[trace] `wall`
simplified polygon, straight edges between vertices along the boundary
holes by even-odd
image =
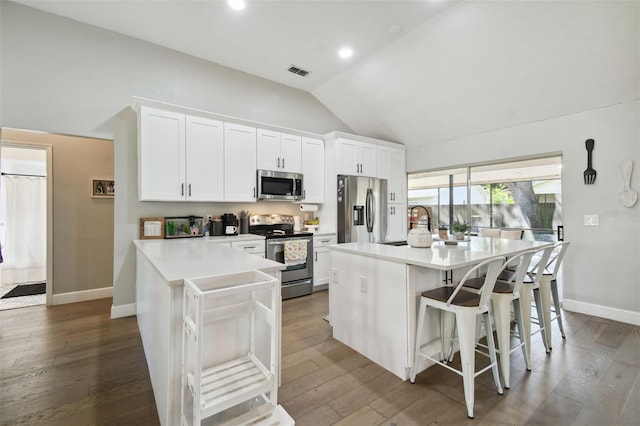
[[[141,203],[137,201],[136,116],[129,106],[132,95],[256,121],[323,134],[332,130],[350,131],[347,127],[308,93],[294,89],[147,43],[5,1],[1,3],[0,102],[3,126],[108,138],[115,141],[115,169],[116,191],[114,227],[113,305],[131,308],[135,295],[135,253],[131,242],[138,237],[139,217],[215,213],[246,208],[257,213],[268,207],[262,203],[247,206],[182,203]]]
[[[52,250],[53,262],[51,266],[53,274],[53,302],[74,299],[69,293],[109,288],[113,285],[113,271],[114,199],[96,199],[91,197],[91,178],[109,178],[113,177],[114,153],[113,142],[109,140],[30,132],[3,128],[1,136],[3,145],[8,142],[39,145],[50,145],[52,149],[52,176],[47,177],[53,181],[53,220],[54,238]]]

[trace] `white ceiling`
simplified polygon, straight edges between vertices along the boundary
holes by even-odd
[[[327,0],[321,1],[299,0],[247,0],[247,7],[241,12],[230,9],[224,0],[39,0],[13,0],[22,4],[179,51],[270,80],[310,92],[407,34],[414,28],[450,6],[454,1],[436,0]],[[349,60],[341,60],[337,54],[339,48],[349,45],[356,54]],[[291,64],[312,72],[303,78],[287,71]],[[402,26],[402,31],[396,34],[390,30],[392,26]]]

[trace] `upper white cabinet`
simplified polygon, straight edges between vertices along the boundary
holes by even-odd
[[[263,129],[257,129],[257,169],[299,173],[301,172],[301,153],[302,145],[300,136],[294,135]]]
[[[223,173],[224,161],[224,127],[221,121],[186,115],[186,187],[185,192],[188,201],[220,201],[224,199]]]
[[[407,193],[406,158],[405,149],[398,149],[386,146],[379,146],[378,150],[379,160],[378,167],[379,165],[378,178],[387,179],[388,185],[387,203],[397,203],[401,204],[406,203]]]
[[[195,117],[179,113],[142,106],[140,110],[139,123],[139,200],[144,201],[223,201],[223,192],[222,158],[223,150],[223,124],[219,121]]]
[[[324,141],[320,139],[302,137],[302,166],[301,170],[304,177],[304,201],[310,203],[324,203],[325,199],[324,183],[325,175],[324,148]]]
[[[230,123],[224,123],[224,197],[225,201],[253,202],[256,198],[256,128],[247,126]]]
[[[337,174],[348,175],[377,177],[378,173],[378,167],[377,163],[378,159],[378,146],[371,143],[351,140],[343,138],[338,138],[336,143],[337,153]]]

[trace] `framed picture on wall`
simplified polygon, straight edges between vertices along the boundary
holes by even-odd
[[[94,198],[113,198],[115,195],[115,185],[114,180],[100,179],[92,179],[92,191],[91,196]]]

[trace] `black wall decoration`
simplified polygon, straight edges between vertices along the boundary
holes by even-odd
[[[593,169],[592,164],[592,153],[594,146],[594,139],[587,139],[585,142],[587,153],[587,169],[583,172],[584,177],[584,181],[585,185],[590,185],[595,183],[596,178],[597,174],[595,169]]]

